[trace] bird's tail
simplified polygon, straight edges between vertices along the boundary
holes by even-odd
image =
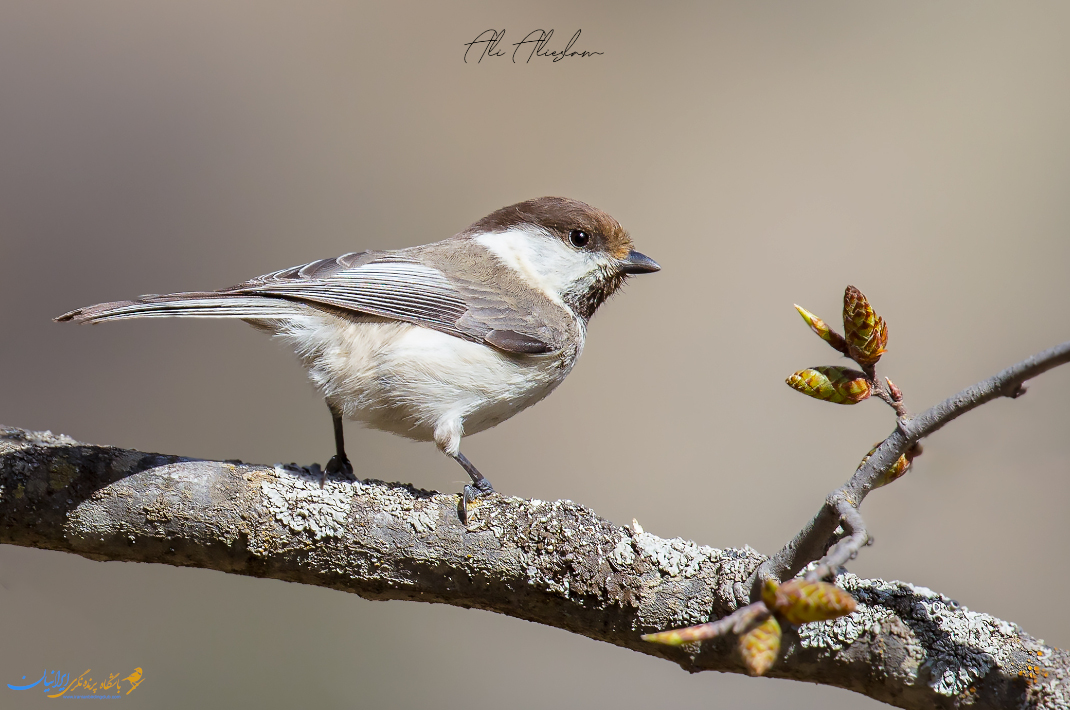
[[[290,318],[303,310],[300,304],[282,298],[206,292],[202,293],[181,293],[165,295],[146,295],[137,300],[104,303],[73,310],[54,319],[58,322],[96,323],[123,319],[157,317],[184,317],[258,319]]]

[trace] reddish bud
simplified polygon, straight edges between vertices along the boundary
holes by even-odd
[[[849,286],[845,289],[843,316],[845,331],[845,337],[851,357],[862,366],[874,365],[886,350],[887,342],[887,328],[885,322],[874,311],[863,294],[853,286]]]
[[[901,477],[907,472],[912,464],[913,458],[921,453],[921,448],[920,444],[916,444],[911,449],[899,457],[892,467],[878,476],[874,483],[874,488],[885,486]],[[859,464],[859,468],[867,463],[870,457],[883,442],[878,442],[863,458]]]

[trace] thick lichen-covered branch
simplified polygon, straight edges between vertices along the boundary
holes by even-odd
[[[765,559],[753,550],[717,549],[678,539],[665,540],[636,526],[620,527],[569,501],[550,502],[493,496],[474,509],[467,528],[457,516],[458,497],[373,481],[327,481],[274,467],[197,460],[82,444],[65,437],[0,427],[0,542],[71,552],[95,559],[168,563],[330,587],[372,599],[403,599],[476,607],[542,623],[675,662],[688,670],[744,671],[733,645],[716,641],[674,648],[642,642],[641,634],[722,618],[747,603],[747,581]],[[857,597],[858,609],[846,617],[787,630],[781,655],[767,675],[845,687],[905,708],[953,707],[968,701],[978,708],[1067,707],[1070,656],[1025,634],[1013,624],[964,609],[941,595],[907,584],[840,576],[837,582]]]

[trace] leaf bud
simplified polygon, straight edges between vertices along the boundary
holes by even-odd
[[[863,372],[838,366],[819,366],[798,371],[786,379],[786,383],[794,389],[817,399],[839,404],[855,404],[869,397],[872,392],[871,384]]]
[[[844,354],[848,354],[848,346],[843,336],[833,330],[822,320],[797,304],[794,305],[804,320],[817,335],[823,340],[830,344],[831,347]]]
[[[887,341],[887,328],[883,319],[877,315],[862,292],[853,286],[849,286],[845,289],[843,315],[846,340],[850,357],[863,366],[874,365],[886,351]]]
[[[792,579],[779,585],[766,583],[763,589],[763,600],[768,608],[792,624],[799,625],[804,623],[834,619],[852,613],[856,607],[856,601],[850,594],[835,585],[821,581],[809,581],[801,579]]]
[[[749,674],[753,676],[759,676],[764,675],[777,659],[779,653],[782,633],[779,623],[775,617],[771,616],[763,622],[740,637],[739,642],[739,648]]]

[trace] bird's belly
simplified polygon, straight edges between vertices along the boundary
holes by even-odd
[[[436,430],[449,423],[463,427],[463,434],[472,434],[494,426],[545,397],[565,378],[575,361],[576,349],[540,356],[513,356],[486,346],[415,325],[373,318],[355,322],[331,316],[318,316],[281,334],[291,340],[308,368],[311,379],[330,401],[340,407],[345,417],[376,428],[420,440],[436,440]]]

